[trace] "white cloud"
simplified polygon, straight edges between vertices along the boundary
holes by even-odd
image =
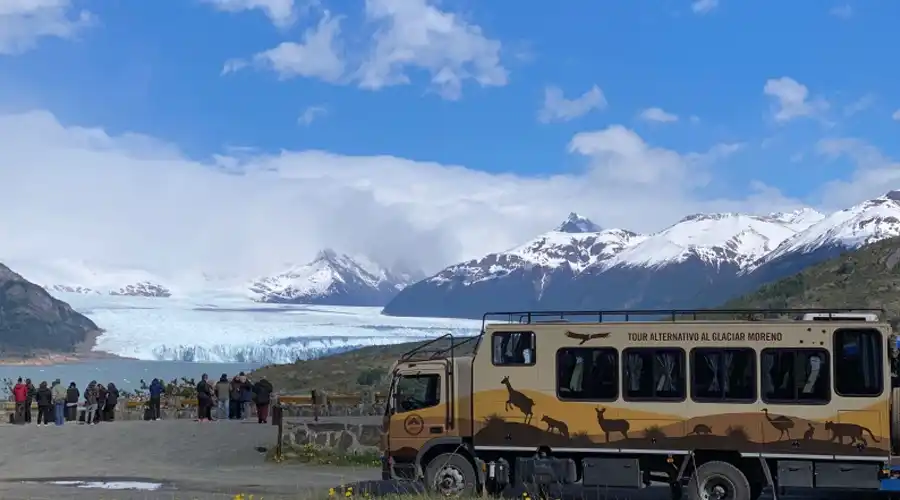
[[[40,39],[53,37],[66,39],[75,37],[85,28],[93,24],[94,16],[86,10],[76,11],[69,0],[0,0],[0,55],[14,55],[26,52],[36,47]]]
[[[291,42],[283,42],[277,46],[253,56],[252,63],[260,67],[268,68],[278,73],[280,78],[287,79],[295,77],[316,78],[329,82],[336,83],[342,79],[345,71],[345,62],[342,56],[342,48],[339,38],[341,17],[333,17],[326,11],[317,25],[306,30],[303,35],[301,43]],[[249,62],[238,59],[233,59],[225,62],[222,74],[230,73],[247,67]]]
[[[553,86],[546,87],[543,105],[538,114],[538,120],[543,123],[549,123],[555,121],[569,121],[584,115],[593,110],[602,110],[608,105],[602,90],[596,84],[579,97],[572,99],[566,99],[563,92],[560,88]]]
[[[830,9],[829,12],[833,16],[845,19],[848,19],[853,16],[854,12],[852,6],[845,4],[846,5],[836,6]]]
[[[849,159],[856,167],[849,179],[834,180],[825,184],[820,191],[823,206],[833,209],[840,209],[861,201],[900,187],[900,162],[885,156],[879,149],[862,139],[846,138],[831,138],[820,140],[816,146],[816,153],[833,159],[843,157]]]
[[[900,121],[900,109],[897,109],[892,115],[892,119],[898,121]]]
[[[869,93],[852,102],[844,107],[844,115],[848,117],[859,113],[871,108],[876,101],[876,95]]]
[[[459,15],[441,10],[430,4],[428,0],[366,0],[366,17],[380,26],[374,34],[375,45],[357,72],[361,88],[378,89],[388,86],[409,83],[408,69],[426,70],[431,76],[431,85],[446,99],[457,99],[460,95],[464,80],[473,80],[483,86],[502,86],[507,84],[508,74],[500,60],[501,43],[485,36],[479,26],[468,22]]]
[[[365,0],[366,26],[375,28],[373,32],[342,39],[339,27],[339,18],[329,19],[327,14],[316,30],[308,30],[302,44],[284,43],[273,49],[257,54],[253,59],[274,70],[283,78],[297,76],[322,79],[331,83],[356,84],[362,89],[375,90],[411,82],[410,72],[423,71],[429,75],[431,88],[445,99],[457,99],[461,96],[463,84],[470,80],[484,87],[507,85],[508,73],[500,61],[501,43],[484,35],[481,28],[456,14],[440,10],[425,0]],[[348,44],[350,39],[372,40],[345,53],[339,48]],[[225,69],[235,65],[230,60]]]
[[[693,11],[698,14],[705,14],[713,10],[718,7],[719,1],[717,0],[696,0],[692,3],[691,7]]]
[[[605,227],[625,227],[640,231],[656,230],[686,214],[712,210],[771,211],[787,203],[767,187],[745,198],[704,201],[702,188],[711,175],[713,164],[737,150],[736,145],[715,145],[700,153],[679,152],[651,146],[633,131],[620,126],[574,135],[568,149],[585,163],[583,171],[540,178],[486,173],[459,166],[384,156],[346,156],[320,151],[284,151],[268,155],[243,147],[201,162],[184,156],[177,147],[146,136],[131,134],[112,136],[101,130],[61,125],[50,112],[33,112],[0,116],[0,185],[8,186],[0,200],[0,261],[68,259],[98,262],[111,267],[137,267],[161,276],[187,276],[195,273],[256,275],[279,269],[287,262],[303,262],[324,246],[364,254],[381,263],[405,262],[432,271],[449,263],[513,246],[555,225],[572,209],[589,215]]]
[[[669,113],[658,107],[652,107],[643,110],[640,114],[640,118],[647,121],[666,123],[676,122],[679,118],[677,115]]]
[[[201,0],[201,1],[212,5],[219,10],[227,12],[239,12],[247,10],[261,10],[276,26],[283,27],[289,26],[295,22],[298,16],[300,10],[307,10],[313,6],[309,3],[305,3],[302,8],[296,4],[301,2],[293,0]],[[318,1],[312,0],[316,6]]]
[[[298,119],[298,123],[303,125],[308,126],[314,121],[319,118],[326,116],[328,112],[327,108],[323,106],[308,106],[303,112]]]
[[[777,79],[768,79],[764,87],[764,93],[775,99],[773,114],[775,121],[783,123],[801,117],[817,117],[829,108],[829,103],[822,98],[810,99],[808,88],[790,77],[782,77]]]

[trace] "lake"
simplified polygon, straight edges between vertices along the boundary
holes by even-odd
[[[148,383],[154,378],[161,378],[167,381],[177,378],[184,377],[199,379],[203,373],[207,373],[211,379],[216,380],[224,373],[232,376],[242,371],[248,372],[262,365],[258,363],[214,363],[167,361],[152,361],[117,359],[106,359],[62,364],[38,366],[0,365],[0,379],[10,378],[14,381],[19,377],[32,379],[36,386],[41,381],[51,382],[58,377],[66,386],[73,380],[80,389],[93,380],[105,384],[113,381],[119,389],[133,390],[139,388],[141,378]]]

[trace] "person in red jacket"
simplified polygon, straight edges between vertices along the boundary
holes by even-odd
[[[19,423],[24,421],[25,407],[28,394],[28,388],[23,382],[21,377],[19,377],[13,389],[13,393],[15,404],[15,421]]]

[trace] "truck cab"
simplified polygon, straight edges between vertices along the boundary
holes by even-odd
[[[451,457],[464,443],[464,438],[471,434],[471,372],[472,355],[454,356],[463,344],[475,342],[477,338],[466,338],[458,342],[448,335],[427,343],[405,354],[392,366],[390,390],[383,421],[383,479],[427,479],[431,484],[442,483],[452,492],[464,487],[464,478],[472,478],[471,462],[453,465],[458,460]],[[444,454],[450,455],[446,459],[434,460]],[[446,464],[438,471],[437,463]]]

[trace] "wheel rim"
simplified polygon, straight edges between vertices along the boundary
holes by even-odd
[[[465,487],[465,479],[461,470],[457,467],[448,465],[442,468],[435,477],[434,486],[438,493],[445,496],[451,496],[459,494]]]
[[[734,486],[727,478],[719,476],[714,476],[706,478],[706,479],[701,487],[701,497],[705,500],[734,500]]]

